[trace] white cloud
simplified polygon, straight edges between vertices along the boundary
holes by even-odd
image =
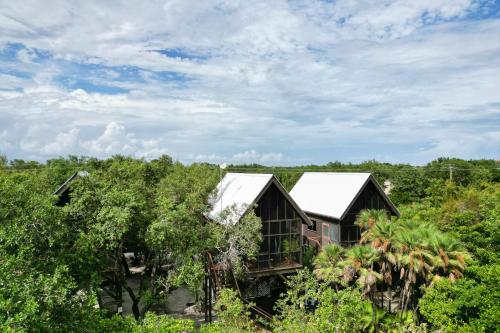
[[[79,129],[73,128],[67,132],[62,132],[57,135],[54,141],[44,146],[42,149],[43,152],[48,155],[52,155],[62,154],[68,151],[68,148],[72,148],[76,144],[78,139]]]
[[[97,138],[93,140],[81,141],[80,145],[85,151],[94,156],[109,156],[114,154],[131,155],[138,157],[153,158],[163,154],[167,154],[168,150],[163,146],[159,140],[151,139],[140,139],[133,133],[127,132],[124,126],[113,121],[106,125],[103,133]]]
[[[125,127],[114,122],[110,122],[106,127],[102,135],[95,140],[83,141],[81,144],[86,150],[92,154],[100,156],[104,154],[111,154],[115,153],[130,154],[132,148],[129,144],[130,140],[134,140],[132,136],[128,135],[125,131]]]
[[[261,154],[252,149],[250,150],[235,154],[232,156],[231,160],[242,163],[272,163],[279,162],[283,159],[283,155],[280,153],[267,153]]]

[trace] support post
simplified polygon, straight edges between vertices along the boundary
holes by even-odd
[[[204,288],[203,286],[204,292],[204,306],[205,322],[208,322],[209,318],[208,317],[208,296],[209,292],[208,287],[208,263],[207,256],[205,256],[204,261],[205,270],[204,283]]]
[[[213,287],[212,283],[211,274],[210,275],[209,273],[208,280],[208,311],[209,323],[212,323],[212,293]],[[210,271],[208,272],[210,273]]]

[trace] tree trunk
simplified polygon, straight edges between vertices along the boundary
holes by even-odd
[[[121,260],[122,266],[124,270],[126,276],[129,277],[131,274],[129,267],[125,258],[123,254],[121,254]]]
[[[384,290],[386,289],[386,285],[385,281],[382,281],[382,286],[380,294],[379,292],[380,298],[380,306],[383,310],[384,306]]]
[[[121,244],[116,251],[116,257],[115,264],[116,270],[115,274],[117,275],[120,286],[120,301],[119,306],[122,307],[121,296],[121,292],[122,286],[127,291],[133,303],[132,305],[132,309],[135,319],[138,320],[141,318],[139,307],[139,298],[135,294],[132,289],[128,284],[127,280],[123,272],[122,268],[123,248]]]
[[[388,301],[388,312],[391,313],[392,299],[392,284],[389,284],[388,287],[389,298]]]
[[[140,299],[139,298],[135,296],[135,294],[132,289],[124,279],[124,281],[123,286],[128,293],[132,300],[132,309],[135,319],[138,320],[141,318],[141,313],[139,307],[139,303]]]
[[[212,280],[210,275],[209,273],[208,280],[208,311],[209,323],[212,323],[212,287],[213,289]]]
[[[96,288],[95,292],[99,307],[102,311],[103,308],[102,298],[101,296],[98,288]]]
[[[208,322],[208,276],[209,272],[207,256],[206,255],[204,262],[204,268],[205,272],[203,290],[204,288],[204,306],[205,322]]]

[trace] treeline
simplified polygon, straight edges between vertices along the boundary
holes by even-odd
[[[368,161],[357,164],[350,163],[332,162],[322,165],[311,165],[292,167],[268,167],[256,164],[246,165],[229,165],[228,170],[236,172],[248,172],[271,173],[275,174],[286,189],[290,190],[304,172],[371,172],[382,186],[387,179],[391,182],[391,200],[397,204],[413,202],[429,195],[433,188],[440,187],[448,180],[452,180],[455,185],[466,186],[488,182],[500,182],[500,163],[494,160],[483,159],[479,160],[466,160],[455,158],[439,158],[422,166],[415,166],[408,164],[393,164],[374,161]]]
[[[248,314],[249,308],[230,290],[223,291],[216,307],[218,318],[216,323],[196,328],[194,322],[153,314],[154,305],[165,301],[172,289],[186,284],[203,304],[204,255],[214,249],[231,251],[227,256],[228,266],[239,268],[238,257],[254,257],[259,245],[248,240],[259,240],[260,225],[253,217],[232,228],[224,228],[205,219],[210,195],[220,177],[218,166],[209,164],[184,165],[164,156],[148,161],[119,156],[104,160],[75,157],[52,159],[45,164],[0,158],[0,327],[7,332],[206,332],[251,332],[259,329]],[[277,304],[279,315],[268,326],[275,332],[423,332],[437,330],[452,332],[496,332],[500,326],[499,260],[500,246],[500,192],[498,163],[492,160],[467,161],[456,159],[439,159],[421,167],[373,162],[357,164],[330,163],[324,166],[272,168],[255,165],[230,165],[226,171],[263,172],[274,173],[289,190],[304,171],[372,171],[381,183],[391,181],[391,198],[402,212],[401,219],[390,221],[369,211],[357,221],[364,230],[362,244],[350,249],[330,248],[308,261],[309,267],[290,280],[288,291]],[[114,316],[103,310],[101,296],[104,291],[119,301],[122,296],[107,285],[107,281],[118,283],[133,301],[133,317]],[[86,170],[90,176],[77,178],[72,184],[69,204],[58,207],[53,191],[75,172]],[[136,251],[135,264],[144,268],[137,290],[128,285],[129,271],[122,252],[132,248]]]

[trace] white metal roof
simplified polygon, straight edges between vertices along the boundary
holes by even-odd
[[[236,223],[246,211],[249,205],[253,203],[272,178],[272,174],[233,173],[227,173],[217,186],[217,193],[211,200],[212,210],[209,214],[210,219],[217,219],[222,211],[229,207],[235,205],[237,209],[231,217],[226,220],[226,223]]]
[[[303,211],[314,213],[340,220],[348,208],[370,176],[370,173],[353,173],[331,172],[305,172],[290,192],[290,195]]]

